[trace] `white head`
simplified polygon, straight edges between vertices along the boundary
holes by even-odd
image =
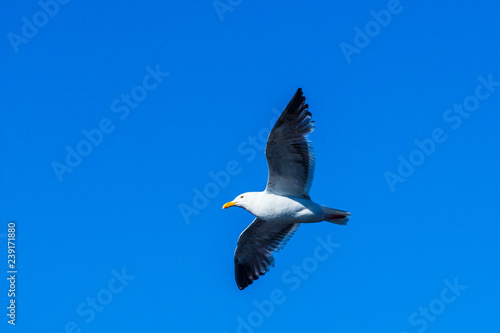
[[[233,206],[241,207],[248,210],[248,206],[250,202],[252,202],[255,197],[256,193],[257,192],[248,192],[239,195],[233,200],[224,204],[222,208],[225,209],[230,207]]]

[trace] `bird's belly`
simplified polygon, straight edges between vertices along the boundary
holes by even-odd
[[[309,200],[301,198],[284,197],[282,196],[274,195],[261,203],[260,203],[258,211],[254,212],[256,216],[267,221],[274,222],[280,222],[289,223],[293,222],[298,223],[319,222],[323,219],[321,207],[315,203]]]

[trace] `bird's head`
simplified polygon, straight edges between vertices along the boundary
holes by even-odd
[[[246,208],[246,204],[251,200],[252,194],[253,193],[245,193],[238,195],[236,198],[231,201],[224,204],[222,208],[225,209],[234,206],[245,208]]]

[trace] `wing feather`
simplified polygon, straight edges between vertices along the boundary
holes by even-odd
[[[300,224],[281,224],[271,223],[261,219],[256,218],[242,233],[239,237],[234,259],[235,265],[235,276],[236,282],[240,290],[244,289],[260,276],[265,274],[270,268],[274,266],[274,260],[273,253],[279,251],[283,247],[298,228]]]
[[[269,175],[266,190],[268,192],[280,195],[287,195],[308,198],[314,175],[315,159],[312,145],[308,139],[307,135],[313,131],[314,125],[304,97],[301,88],[299,88],[277,121],[269,135],[265,151],[269,169]]]

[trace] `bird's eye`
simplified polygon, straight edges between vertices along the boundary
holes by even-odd
[[[240,198],[244,198],[243,194],[241,197],[240,195]]]

